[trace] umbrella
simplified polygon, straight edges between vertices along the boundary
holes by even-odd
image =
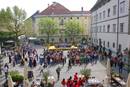
[[[56,49],[56,47],[55,46],[51,46],[47,49],[52,50]]]
[[[84,78],[84,75],[79,75],[78,77],[82,79]]]
[[[129,73],[126,85],[126,87],[130,87],[130,73]]]
[[[48,82],[52,84],[56,81],[55,80],[54,76],[49,76],[48,78]]]
[[[13,82],[11,76],[9,74],[8,83],[8,87],[14,87],[13,84]]]
[[[73,49],[77,49],[77,46],[76,48],[73,44],[71,47]]]
[[[91,84],[100,84],[101,83],[98,79],[94,78],[90,78],[92,79],[88,79],[88,83]]]

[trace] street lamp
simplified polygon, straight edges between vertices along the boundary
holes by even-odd
[[[127,61],[128,67],[128,74],[130,71],[130,63],[129,65],[130,61],[130,48],[129,46],[128,53],[128,63]]]
[[[129,65],[130,59],[130,47],[129,45],[128,54],[128,74],[130,71],[130,63]],[[128,28],[128,34],[130,34],[130,0],[129,1],[129,19],[128,23],[129,21]]]

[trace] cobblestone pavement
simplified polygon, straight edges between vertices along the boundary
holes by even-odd
[[[91,65],[93,64],[89,64],[86,66],[87,65],[82,65],[78,66],[80,65],[74,66],[68,71],[67,69],[68,63],[65,64],[63,68],[62,65],[57,65],[48,67],[49,68],[44,69],[44,71],[49,70],[49,71],[51,74],[52,75],[56,78],[54,79],[57,80],[56,69],[58,66],[61,66],[62,67],[60,76],[60,80],[58,81],[56,81],[55,86],[56,87],[61,87],[61,83],[60,85],[62,79],[64,78],[67,79],[71,76],[73,76],[75,72],[79,73],[81,69],[86,68],[87,68],[91,69],[92,73],[91,71],[91,76],[92,76],[96,77],[99,81],[103,82],[103,79],[105,82],[106,72],[106,68],[99,62],[95,63],[97,64]],[[39,70],[40,66],[41,65],[37,65],[37,67],[32,69],[34,73],[34,80],[42,78],[42,75],[40,73],[40,68]],[[22,75],[23,73],[23,67],[22,67],[18,65],[15,67],[14,68],[11,64],[9,67],[10,67],[10,71],[13,70],[18,70]],[[39,55],[42,51],[42,48],[40,47],[37,48]],[[4,62],[7,62],[8,60],[8,58],[6,58],[5,57]]]

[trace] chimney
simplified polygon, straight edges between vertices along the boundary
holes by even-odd
[[[56,4],[56,2],[53,2],[53,4]]]
[[[50,6],[48,3],[48,8]]]
[[[82,13],[84,11],[82,6],[81,9]]]

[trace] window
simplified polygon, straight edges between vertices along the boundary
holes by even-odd
[[[119,45],[119,51],[123,50],[122,49],[122,45],[120,43]]]
[[[102,18],[102,13],[100,13],[100,21]]]
[[[103,11],[103,18],[105,18],[105,11]]]
[[[96,16],[96,21],[98,21],[98,13]]]
[[[97,42],[96,38],[95,40],[94,38],[94,42]]]
[[[90,30],[91,33],[93,33],[93,28],[94,30],[93,26]]]
[[[50,17],[52,18],[53,21],[54,19],[54,17]]]
[[[108,3],[110,0],[107,0]]]
[[[100,26],[100,32],[102,32],[102,26]]]
[[[113,24],[113,31],[115,34],[116,30],[116,24]]]
[[[120,32],[122,33],[124,30],[124,23],[120,23]]]
[[[98,20],[96,18],[96,14],[94,17],[94,21]]]
[[[107,32],[105,30],[105,24],[103,27],[103,32]]]
[[[104,47],[105,45],[105,40],[103,43]]]
[[[108,25],[107,28],[107,32],[110,32],[110,25]]]
[[[99,32],[98,25],[96,28],[96,32]]]
[[[107,44],[107,47],[109,47],[109,41]]]
[[[94,26],[91,31],[92,33],[96,32],[93,30],[95,30]]]
[[[120,3],[120,13],[124,13],[125,11],[125,1],[124,1]]]
[[[76,18],[79,19],[79,17]]]
[[[96,38],[96,43],[98,43],[98,40]]]
[[[110,17],[110,7],[108,10],[108,17]]]
[[[116,15],[116,10],[117,6],[115,4],[113,7],[113,15]]]
[[[102,40],[100,38],[99,40],[99,46],[103,45],[102,44]]]
[[[94,30],[94,26],[91,31],[93,34]]]
[[[95,26],[94,28],[94,32],[98,31],[97,30]]]
[[[65,20],[61,19],[59,25],[64,25],[64,21]]]
[[[115,48],[115,43],[113,43],[113,48]]]

